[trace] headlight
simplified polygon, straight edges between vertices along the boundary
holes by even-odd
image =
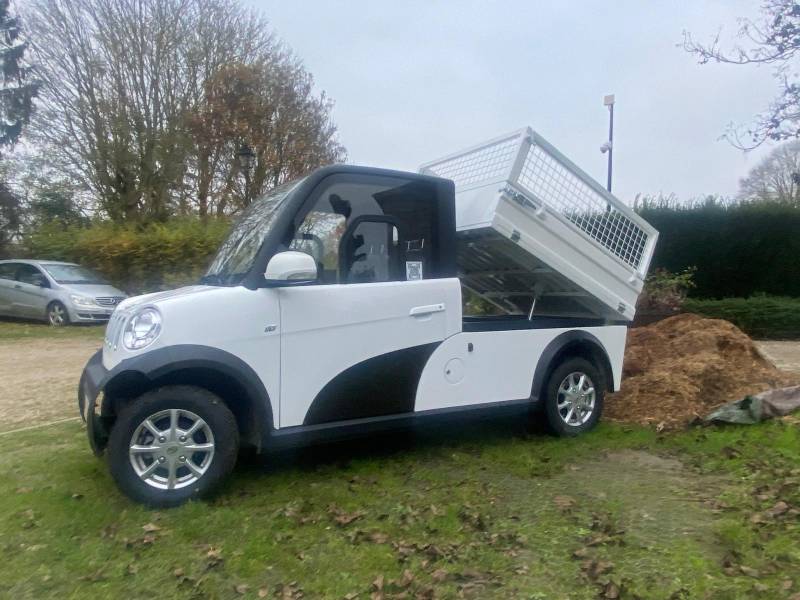
[[[137,350],[145,347],[152,343],[158,336],[161,330],[162,322],[162,318],[157,309],[149,307],[142,310],[129,319],[126,324],[123,335],[123,343],[126,348],[130,350]]]
[[[77,306],[95,306],[95,302],[93,298],[74,294],[70,294],[70,301]]]

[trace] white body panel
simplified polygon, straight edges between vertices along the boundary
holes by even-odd
[[[614,377],[614,390],[619,388],[627,328],[622,325],[584,328],[557,328],[478,332],[463,332],[449,338],[433,353],[424,370],[417,391],[415,411],[422,411],[482,404],[530,398],[534,374],[542,353],[550,342],[563,333],[576,330],[586,331],[598,339],[608,354]],[[471,342],[474,348],[470,353],[468,346]]]
[[[130,298],[119,305],[109,324],[108,332],[112,332],[116,323],[138,307],[155,306],[162,313],[163,325],[160,335],[150,346],[138,351],[127,350],[121,342],[104,344],[103,365],[109,370],[125,359],[161,348],[179,345],[196,345],[212,347],[228,352],[248,364],[258,375],[269,395],[274,417],[277,423],[280,406],[280,335],[278,330],[266,331],[267,326],[279,324],[280,314],[277,289],[248,290],[242,287],[191,286],[175,290]],[[116,332],[121,334],[122,322]]]
[[[238,357],[253,369],[269,394],[276,429],[302,425],[311,405],[323,387],[351,366],[391,352],[439,342],[420,375],[413,410],[417,412],[523,399],[530,396],[534,373],[543,351],[554,338],[568,331],[583,330],[594,336],[604,348],[612,366],[614,390],[619,387],[627,327],[619,326],[530,329],[504,331],[462,332],[461,295],[459,279],[433,279],[415,281],[336,285],[317,285],[251,290],[240,287],[197,286],[128,299],[120,305],[109,326],[103,357],[104,368],[111,369],[125,359],[170,346],[195,345],[217,348]],[[146,306],[156,306],[164,318],[161,334],[150,346],[138,351],[127,350],[120,341],[125,320],[135,311]]]
[[[290,287],[280,289],[282,343],[281,354],[281,404],[280,427],[302,424],[310,405],[322,388],[342,371],[367,359],[394,351],[442,341],[461,330],[461,302],[460,285],[458,279],[433,279],[417,281]]]

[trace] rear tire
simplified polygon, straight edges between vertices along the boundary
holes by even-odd
[[[135,501],[154,507],[173,507],[192,499],[206,496],[221,484],[234,468],[239,448],[239,433],[234,416],[221,399],[205,389],[189,386],[165,386],[144,394],[127,405],[119,414],[110,435],[107,453],[110,471],[115,481],[123,493]]]
[[[68,311],[65,306],[60,302],[56,301],[48,305],[46,317],[51,326],[56,327],[62,327],[70,323]]]
[[[602,413],[606,383],[601,371],[593,364],[584,358],[572,357],[565,360],[552,371],[545,386],[544,410],[549,431],[558,436],[576,436],[595,427]]]

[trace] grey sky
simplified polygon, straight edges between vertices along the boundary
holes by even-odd
[[[769,69],[699,64],[677,46],[685,28],[701,40],[709,40],[721,26],[730,39],[737,30],[737,16],[757,16],[757,3],[737,0],[693,2],[597,1],[558,2],[354,1],[349,2],[250,0],[269,19],[279,35],[302,57],[319,86],[337,101],[334,116],[352,163],[413,170],[422,162],[528,124],[604,184],[607,160],[598,150],[607,137],[607,112],[602,103],[603,94],[616,93],[614,193],[629,203],[636,193],[674,192],[683,199],[710,193],[735,194],[740,178],[764,155],[765,148],[745,154],[719,139],[729,122],[746,123],[769,102],[776,90]]]

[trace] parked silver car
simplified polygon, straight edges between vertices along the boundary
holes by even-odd
[[[70,323],[107,321],[115,308],[127,295],[104,280],[97,274],[86,268],[73,263],[35,260],[1,260],[0,265],[0,316],[7,316],[47,320],[56,327]]]

